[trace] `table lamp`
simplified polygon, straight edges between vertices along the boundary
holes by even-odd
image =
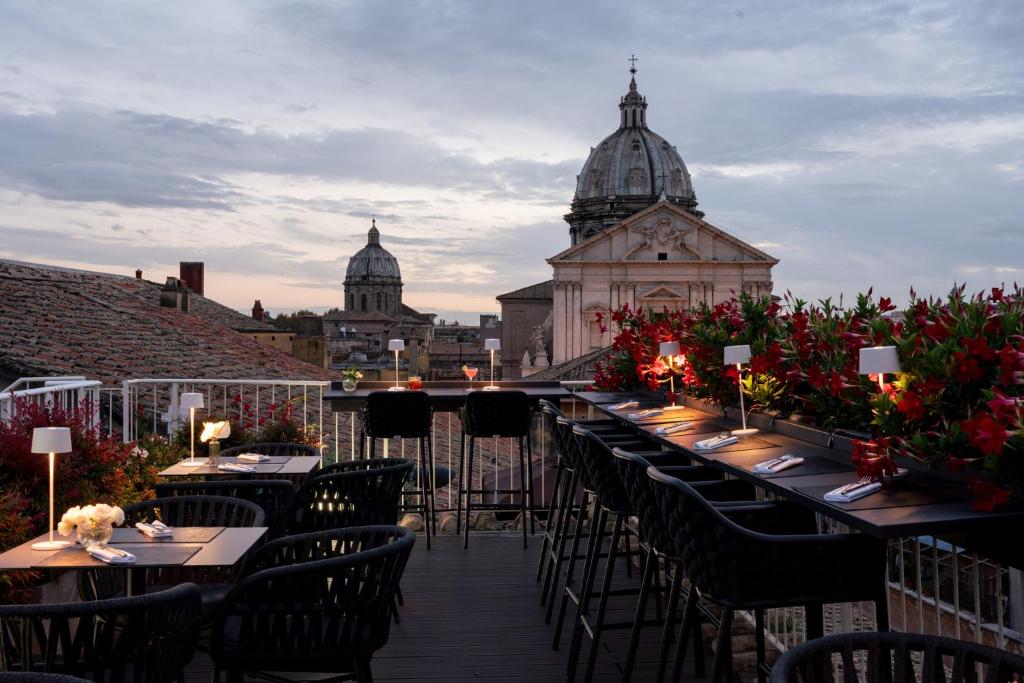
[[[202,393],[196,392],[187,392],[180,395],[179,400],[179,404],[182,409],[189,409],[190,429],[190,459],[181,463],[186,466],[196,466],[203,463],[195,459],[194,450],[195,435],[194,430],[194,419],[196,409],[200,409],[204,408],[204,401]]]
[[[676,396],[674,388],[674,368],[675,358],[680,355],[680,344],[676,341],[670,341],[659,343],[659,356],[665,358],[669,372],[670,394],[671,407],[675,407],[676,403]]]
[[[500,351],[501,348],[500,339],[496,338],[488,338],[484,340],[484,348],[490,352],[490,362],[491,366],[490,371],[490,385],[483,387],[483,390],[488,391],[500,390],[500,387],[494,384],[494,357],[495,351]]]
[[[738,372],[738,382],[742,425],[742,429],[731,431],[734,436],[745,436],[753,434],[759,431],[755,428],[747,428],[743,389],[742,386],[742,366],[750,361],[751,355],[751,350],[749,345],[734,345],[724,347],[724,364],[729,365],[736,365]]]
[[[884,394],[884,373],[895,373],[902,372],[897,348],[893,346],[882,346],[880,347],[868,347],[859,349],[859,373],[864,375],[877,374],[880,391]]]
[[[390,339],[388,343],[388,350],[394,352],[395,356],[395,386],[389,388],[389,391],[401,391],[405,388],[399,385],[399,353],[405,350],[404,340],[400,339]]]
[[[70,428],[64,427],[40,427],[33,429],[31,448],[32,453],[41,454],[46,453],[49,457],[49,541],[31,544],[32,550],[56,550],[68,547],[71,543],[67,541],[54,541],[54,534],[55,523],[54,514],[54,487],[55,453],[69,453],[72,449]]]

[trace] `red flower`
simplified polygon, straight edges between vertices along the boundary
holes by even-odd
[[[967,353],[982,360],[989,361],[994,360],[996,356],[995,351],[990,348],[986,340],[982,337],[976,337],[972,338],[963,338],[961,342]]]
[[[925,407],[920,397],[915,393],[911,391],[905,391],[896,408],[909,420],[919,420],[923,418],[925,414]]]
[[[892,302],[891,298],[887,297],[880,297],[878,306],[881,313],[885,313],[896,309],[896,306]]]
[[[1013,425],[1019,420],[1019,403],[1017,398],[1007,396],[998,390],[994,390],[994,398],[987,402],[988,407],[992,412],[993,416],[1004,424]]]
[[[1016,378],[1014,373],[1024,369],[1024,355],[1007,342],[998,352],[1000,366],[1000,383],[1006,386],[1014,385]]]
[[[930,377],[922,382],[917,382],[913,385],[918,394],[926,398],[933,397],[941,393],[945,386],[943,382],[934,377]]]
[[[964,432],[972,444],[984,453],[990,455],[997,455],[1001,453],[1008,437],[1007,429],[988,414],[984,413],[973,419],[959,421],[960,429]]]
[[[966,352],[955,352],[952,358],[952,362],[955,376],[960,382],[965,383],[981,380],[984,376],[984,371],[978,363],[976,359],[968,356]]]
[[[899,470],[895,462],[886,454],[882,452],[888,444],[884,439],[877,441],[854,441],[851,461],[856,465],[858,477],[869,477],[875,481],[884,476],[896,474]]]
[[[973,509],[980,511],[990,512],[994,511],[996,507],[1004,505],[1008,503],[1010,499],[1010,491],[995,484],[989,480],[978,477],[972,477],[969,484],[971,493],[974,498]]]

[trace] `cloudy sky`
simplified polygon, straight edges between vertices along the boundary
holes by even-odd
[[[340,305],[346,259],[364,243],[370,215],[377,215],[383,243],[401,260],[407,304],[452,316],[497,310],[494,295],[550,277],[544,259],[569,245],[565,214],[586,153],[618,124],[617,102],[628,82],[626,57],[635,52],[650,126],[677,146],[690,169],[706,219],[780,258],[775,286],[810,299],[873,287],[902,301],[909,287],[938,295],[960,280],[977,289],[1024,278],[1024,3],[1017,0],[853,3],[785,2],[380,2],[31,2],[0,0],[0,257],[127,273],[140,266],[151,280],[175,273],[179,259],[207,262],[207,295],[244,310],[258,297],[271,311]]]

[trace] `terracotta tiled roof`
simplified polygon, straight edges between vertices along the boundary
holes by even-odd
[[[0,260],[0,374],[10,376],[77,374],[111,383],[133,378],[324,379],[336,379],[336,373],[305,363],[282,351],[255,341],[245,333],[272,331],[274,327],[253,320],[207,298],[191,294],[191,313],[159,306],[161,284],[135,278]]]
[[[531,299],[548,300],[553,298],[554,286],[554,280],[549,280],[496,296],[497,301],[509,299]]]
[[[596,350],[584,355],[530,375],[528,380],[592,381],[595,375],[595,363],[601,360],[610,350],[611,346]]]

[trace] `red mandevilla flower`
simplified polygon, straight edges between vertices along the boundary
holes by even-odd
[[[897,408],[904,416],[907,420],[921,420],[925,415],[925,407],[920,397],[915,393],[907,390],[897,404]]]
[[[959,423],[961,430],[965,433],[972,444],[984,453],[990,455],[999,455],[1002,451],[1008,437],[1008,433],[1005,427],[994,419],[989,414],[983,413],[974,419],[963,420]]]
[[[992,512],[998,507],[1007,504],[1010,498],[1010,491],[997,485],[990,480],[972,476],[969,483],[970,491],[974,499],[972,506],[975,510],[988,512]]]

